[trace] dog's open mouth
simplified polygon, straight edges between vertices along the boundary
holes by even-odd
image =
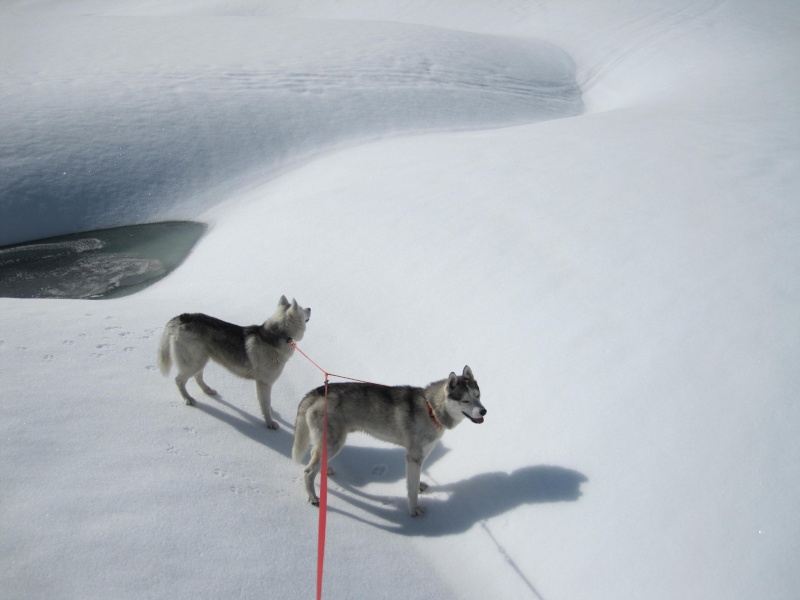
[[[463,410],[462,413],[474,423],[477,424],[482,424],[484,421],[484,417],[474,418],[465,412]]]

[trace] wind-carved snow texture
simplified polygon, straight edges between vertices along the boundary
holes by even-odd
[[[218,21],[212,28],[226,43],[210,49],[186,41],[197,27],[192,20],[156,20],[135,37],[120,19],[73,19],[58,23],[11,18],[14,26],[5,27],[13,55],[0,59],[4,74],[0,84],[5,114],[15,115],[0,122],[0,246],[60,234],[169,218],[192,218],[237,187],[262,181],[291,163],[342,143],[411,131],[502,126],[576,115],[583,110],[573,62],[562,50],[543,42],[400,24],[337,22]],[[51,39],[47,48],[27,44],[26,39]],[[357,47],[347,41],[356,33],[366,41]]]

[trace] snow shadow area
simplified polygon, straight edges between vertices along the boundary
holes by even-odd
[[[551,465],[538,465],[519,468],[511,472],[496,472],[482,473],[451,483],[439,483],[423,472],[422,480],[429,484],[428,490],[420,495],[420,501],[427,514],[423,519],[412,519],[407,512],[405,482],[405,464],[404,451],[393,448],[345,447],[333,465],[338,472],[329,480],[329,494],[351,505],[359,511],[353,512],[331,505],[329,510],[393,533],[411,536],[442,536],[459,534],[488,519],[512,511],[522,505],[561,502],[575,502],[582,497],[581,486],[589,480],[587,476],[573,469]],[[401,486],[392,485],[387,495],[368,493],[359,488],[366,483],[381,483],[398,482]],[[440,444],[425,463],[429,467],[449,451]],[[362,511],[376,518],[363,518]],[[367,473],[362,480],[358,473]]]
[[[95,299],[120,297],[134,293],[165,277],[182,262],[206,230],[206,225],[197,222],[175,221],[121,227],[91,231],[39,240],[33,242],[0,248],[0,297],[25,298],[62,298]]]

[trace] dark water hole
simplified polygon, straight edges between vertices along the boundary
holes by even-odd
[[[115,298],[135,293],[163,278],[182,262],[206,230],[205,224],[185,221],[171,221],[98,230],[44,239],[22,244],[0,248],[0,297],[25,298],[77,298],[88,299]]]

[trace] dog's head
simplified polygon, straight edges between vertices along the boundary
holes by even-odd
[[[458,376],[452,371],[446,385],[446,406],[448,413],[458,422],[465,417],[478,425],[484,422],[484,417],[487,411],[480,402],[480,389],[469,366],[465,366],[462,375]]]
[[[311,309],[301,307],[294,298],[290,303],[285,296],[282,296],[279,301],[277,310],[271,319],[282,324],[285,333],[292,339],[298,341],[302,339],[306,328],[306,324],[310,318]]]

